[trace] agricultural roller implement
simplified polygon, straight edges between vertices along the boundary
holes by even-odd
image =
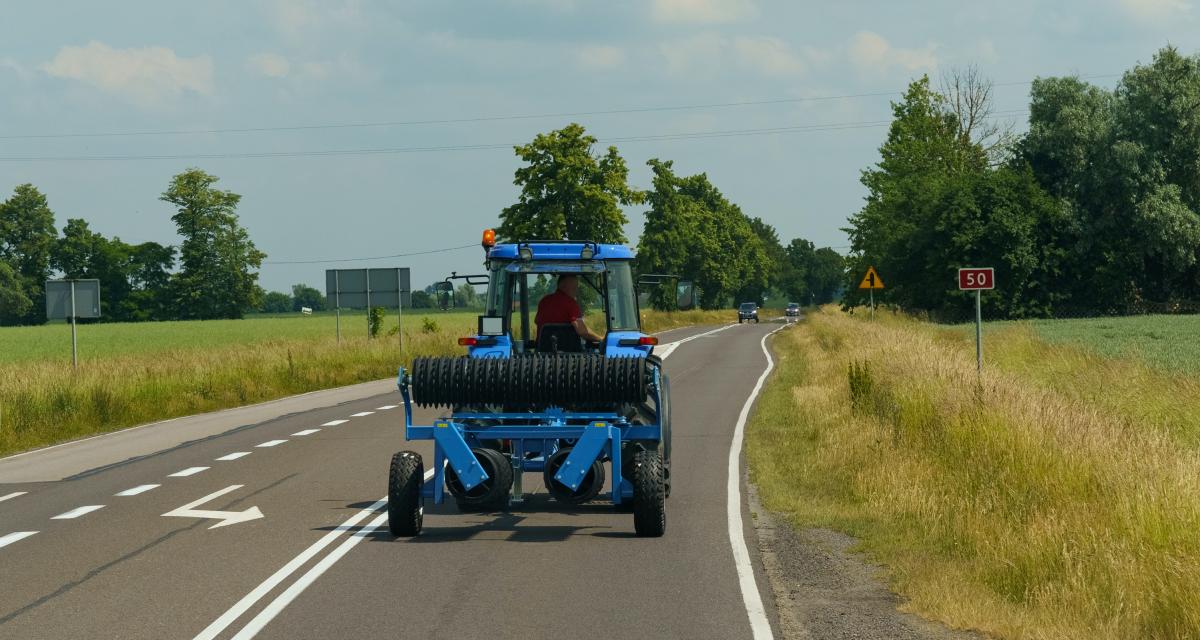
[[[501,511],[525,500],[523,474],[540,472],[548,492],[558,502],[575,505],[601,499],[632,512],[636,535],[651,538],[666,533],[666,500],[670,492],[670,416],[669,381],[659,358],[652,353],[658,339],[642,332],[632,265],[633,252],[625,246],[591,242],[537,241],[497,244],[491,231],[484,232],[487,274],[466,276],[452,275],[439,290],[451,291],[453,278],[488,287],[485,314],[479,317],[476,335],[459,339],[466,352],[461,356],[415,358],[410,370],[400,369],[398,383],[403,399],[407,440],[434,440],[431,461],[410,450],[394,454],[389,471],[388,506],[389,530],[396,536],[416,536],[423,530],[425,502],[443,503],[448,493],[462,511]],[[535,337],[530,321],[532,306],[554,287],[554,278],[566,274],[578,277],[583,307],[602,311],[607,331],[601,343],[586,343],[571,324],[543,324]],[[441,416],[430,425],[413,425],[414,406],[439,408]]]

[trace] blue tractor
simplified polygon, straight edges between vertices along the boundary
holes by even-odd
[[[459,339],[467,354],[456,357],[416,357],[410,371],[400,369],[399,386],[404,402],[407,440],[434,440],[431,478],[425,479],[426,463],[416,451],[401,451],[393,456],[389,472],[388,513],[390,531],[397,536],[416,536],[422,531],[425,500],[442,504],[448,492],[462,511],[499,511],[523,500],[523,473],[542,473],[545,487],[555,500],[573,505],[603,498],[632,513],[637,536],[656,537],[665,534],[671,455],[669,382],[660,359],[652,353],[658,338],[642,333],[630,248],[620,245],[573,241],[533,241],[496,244],[493,231],[484,232],[487,274],[451,277],[488,286],[485,313],[479,317],[476,335]],[[544,324],[534,336],[530,312],[556,275],[577,275],[584,305],[602,312],[607,331],[602,342],[586,344],[570,325]],[[430,425],[413,425],[413,406],[441,407],[441,416]],[[670,277],[649,277],[657,284]]]

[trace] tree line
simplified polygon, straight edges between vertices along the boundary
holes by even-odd
[[[991,85],[972,69],[949,74],[935,91],[926,76],[912,83],[900,101],[893,103],[893,120],[878,163],[862,174],[867,203],[849,221],[851,279],[859,278],[873,264],[889,287],[876,297],[902,308],[954,319],[968,306],[967,296],[957,290],[956,269],[968,266],[995,266],[998,289],[983,296],[986,314],[1012,318],[1168,310],[1200,299],[1200,56],[1187,57],[1171,46],[1158,51],[1150,63],[1129,69],[1111,91],[1074,77],[1037,78],[1031,85],[1028,132],[1016,137],[998,125],[992,110]],[[860,303],[862,294],[852,290],[845,303]]]
[[[674,170],[672,161],[653,158],[646,162],[653,172],[652,188],[642,191],[629,185],[627,164],[614,145],[599,154],[592,152],[597,140],[579,123],[536,136],[532,142],[515,148],[517,156],[526,164],[515,171],[514,184],[521,188],[518,201],[501,212],[498,234],[504,240],[543,239],[593,240],[603,243],[627,243],[623,227],[629,221],[621,207],[647,205],[644,228],[637,247],[636,269],[639,273],[674,274],[696,283],[701,308],[722,308],[741,301],[788,300],[807,303],[826,303],[836,298],[845,281],[842,257],[830,248],[818,248],[800,237],[783,246],[774,227],[743,212],[738,205],[728,200],[704,173],[681,177]],[[672,308],[675,292],[661,290],[651,300],[657,307]]]

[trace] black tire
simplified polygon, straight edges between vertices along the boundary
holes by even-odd
[[[488,448],[473,448],[472,451],[489,478],[469,491],[465,491],[460,481],[451,466],[446,466],[445,479],[447,489],[455,499],[460,511],[473,511],[506,508],[514,477],[512,465],[508,457],[501,452]]]
[[[634,486],[633,506],[635,534],[640,537],[660,537],[665,534],[666,524],[666,498],[665,475],[661,457],[657,452],[647,451],[639,451],[634,457],[632,482]]]
[[[591,467],[577,490],[573,491],[553,478],[571,451],[571,446],[560,449],[546,461],[543,480],[548,492],[559,502],[576,505],[585,503],[595,498],[601,492],[606,480],[606,474],[604,466],[599,458],[593,462]]]
[[[402,451],[394,454],[390,465],[388,491],[388,524],[390,532],[395,536],[411,537],[419,534],[423,526],[423,501],[421,497],[421,489],[424,479],[423,462],[419,454],[411,451]]]

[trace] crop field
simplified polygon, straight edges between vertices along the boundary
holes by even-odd
[[[337,342],[333,315],[260,316],[241,320],[79,325],[80,365],[76,372],[70,366],[70,328],[64,324],[0,329],[0,455],[7,454],[157,420],[249,404],[294,394],[390,377],[417,355],[451,355],[463,353],[456,340],[475,331],[477,312],[404,314],[403,351],[396,333],[367,341],[365,314],[342,314],[342,342]],[[651,333],[682,326],[728,322],[737,315],[730,311],[694,311],[670,313],[647,311],[643,313],[643,329]],[[382,334],[396,327],[396,315],[385,317]],[[599,317],[589,317],[592,327],[603,326]]]
[[[1107,357],[1136,358],[1161,369],[1192,374],[1200,374],[1200,315],[1148,315],[1142,316],[1087,319],[1039,320],[1016,323],[990,323],[984,328],[1026,324],[1041,338],[1049,342],[1081,345]]]
[[[905,598],[904,608],[959,628],[977,629],[1000,637],[1104,639],[1200,637],[1200,484],[1195,473],[1200,460],[1200,382],[1162,367],[1194,367],[1194,351],[1169,361],[1166,350],[1138,351],[1133,346],[1167,341],[1149,334],[1186,336],[1195,319],[1171,318],[996,324],[985,326],[985,370],[976,375],[973,333],[882,312],[875,321],[828,307],[774,339],[779,368],[766,387],[747,433],[747,459],[765,505],[801,527],[827,527],[856,535],[864,552],[886,566],[893,587]]]

